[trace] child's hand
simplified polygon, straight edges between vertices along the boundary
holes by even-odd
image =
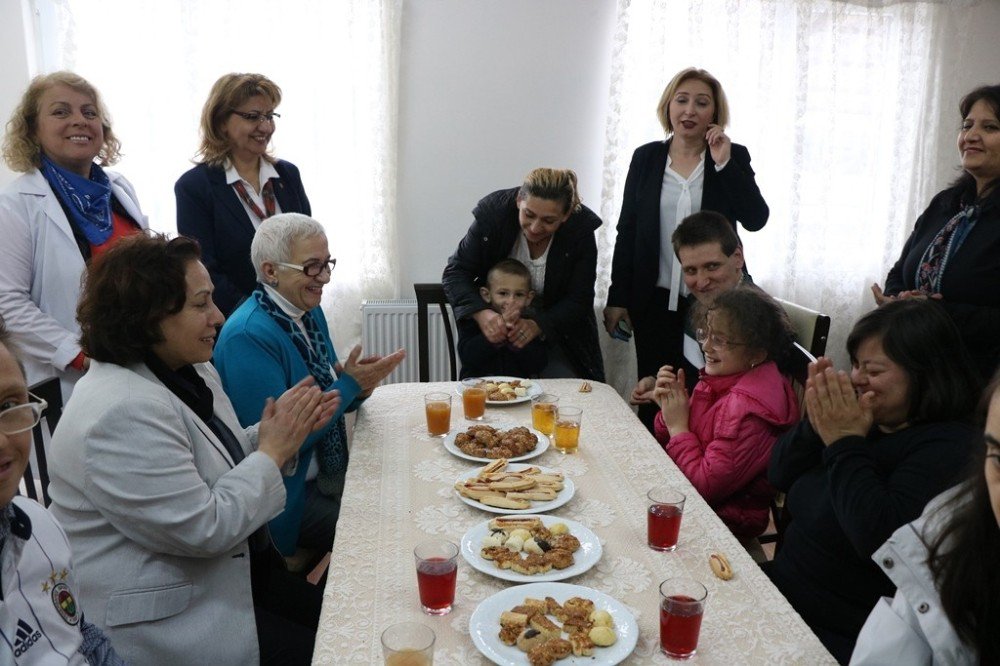
[[[689,399],[685,385],[685,376],[684,369],[679,369],[675,374],[671,366],[663,366],[658,373],[654,395],[655,400],[660,407],[663,421],[672,437],[689,430]]]
[[[521,318],[523,308],[513,301],[508,301],[503,308],[501,314],[508,327],[508,332],[514,328],[520,320]]]

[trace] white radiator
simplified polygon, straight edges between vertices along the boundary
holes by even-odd
[[[386,383],[419,382],[419,360],[417,303],[415,299],[380,299],[363,301],[361,307],[362,315],[361,336],[364,355],[376,354],[384,355],[401,348],[406,349],[407,357],[386,380]],[[440,309],[435,303],[428,308],[429,346],[429,381],[447,381],[450,377],[446,334]],[[449,317],[453,320],[453,313],[448,305]]]

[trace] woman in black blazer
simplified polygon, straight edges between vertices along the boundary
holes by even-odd
[[[209,271],[215,288],[214,300],[226,317],[256,286],[256,277],[249,253],[252,239],[261,221],[277,213],[294,212],[311,215],[311,208],[296,166],[269,155],[268,148],[278,114],[273,111],[281,102],[281,89],[261,74],[230,73],[223,76],[214,85],[202,111],[200,163],[182,176],[175,185],[178,233],[198,239],[201,246],[203,262]]]
[[[639,377],[654,376],[663,364],[680,365],[682,357],[685,302],[680,293],[681,272],[670,242],[674,228],[687,216],[704,209],[724,214],[735,227],[737,221],[752,232],[764,227],[770,211],[755,182],[747,149],[731,142],[724,131],[729,115],[727,99],[718,80],[704,70],[689,68],[678,73],[667,86],[659,102],[657,115],[669,138],[641,146],[634,153],[627,176],[612,265],[612,280],[603,319],[609,335],[622,323],[634,329]]]
[[[473,211],[475,220],[449,260],[442,277],[443,286],[457,320],[472,320],[487,341],[496,345],[510,344],[519,351],[537,338],[545,343],[548,362],[540,377],[575,377],[604,381],[604,370],[593,306],[597,256],[595,233],[602,220],[592,211],[580,203],[576,174],[570,170],[538,168],[529,173],[520,187],[498,190],[481,199]],[[487,284],[487,274],[496,263],[509,257],[516,258],[529,268],[535,293],[531,313],[508,323],[483,300],[479,289]]]

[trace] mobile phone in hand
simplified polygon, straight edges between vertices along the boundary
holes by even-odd
[[[624,318],[619,320],[611,334],[612,337],[618,340],[626,342],[630,340],[633,334],[632,328]]]

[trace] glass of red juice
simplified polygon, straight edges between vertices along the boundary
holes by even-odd
[[[655,487],[648,492],[647,521],[647,542],[650,548],[660,551],[673,551],[677,545],[685,499],[685,494],[668,487]]]
[[[431,615],[445,615],[451,611],[454,602],[457,573],[457,558],[460,550],[456,544],[443,540],[432,540],[418,544],[414,551],[420,600],[423,611]]]
[[[666,656],[676,659],[687,659],[695,654],[708,590],[700,582],[687,578],[671,578],[661,582],[659,590],[660,610],[660,649]]]

